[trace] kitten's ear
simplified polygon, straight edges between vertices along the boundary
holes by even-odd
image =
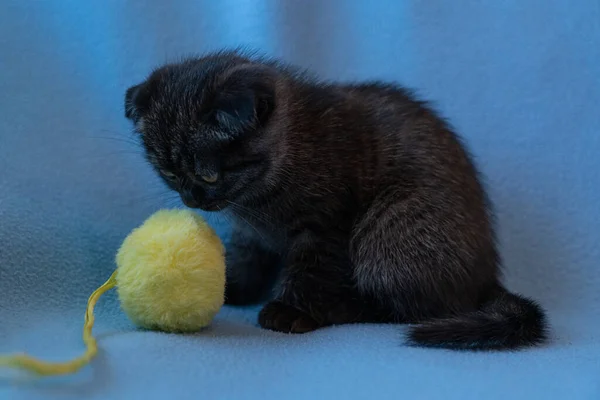
[[[125,117],[136,123],[137,123],[147,108],[149,103],[150,96],[147,88],[147,84],[145,82],[131,87],[126,91],[125,98]]]
[[[230,71],[224,79],[218,86],[213,109],[216,120],[219,124],[235,130],[239,130],[250,127],[264,126],[268,120],[275,106],[275,86],[276,78],[274,72],[264,66],[248,64],[240,66]]]

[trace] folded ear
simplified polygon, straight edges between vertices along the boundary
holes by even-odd
[[[145,82],[131,87],[126,91],[125,98],[125,117],[131,120],[136,124],[148,107],[150,95]]]
[[[275,106],[275,86],[276,78],[273,71],[264,66],[248,64],[237,67],[231,70],[217,86],[215,99],[213,103],[213,109],[216,120],[219,124],[233,130],[241,130],[247,128],[265,126]]]

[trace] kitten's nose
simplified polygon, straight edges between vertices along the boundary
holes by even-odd
[[[180,192],[180,196],[183,202],[187,207],[194,208],[198,208],[199,204],[197,200],[195,199],[191,190],[183,190]]]

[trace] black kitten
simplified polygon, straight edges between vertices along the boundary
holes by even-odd
[[[242,304],[259,301],[279,273],[275,296],[258,315],[261,327],[286,332],[307,332],[326,325],[360,322],[413,323],[408,340],[417,345],[467,349],[517,348],[542,343],[546,337],[544,311],[533,301],[508,292],[499,281],[499,262],[488,203],[473,162],[455,134],[427,105],[414,99],[404,88],[383,83],[339,84],[320,82],[277,62],[243,55],[238,52],[220,52],[156,69],[144,82],[126,92],[126,116],[136,124],[149,160],[169,186],[179,192],[186,205],[210,211],[221,210],[231,213],[238,224],[227,253],[228,270],[227,303]]]

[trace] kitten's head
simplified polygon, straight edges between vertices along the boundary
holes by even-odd
[[[260,190],[269,180],[271,172],[275,166],[278,142],[276,129],[269,129],[276,103],[276,72],[270,67],[231,53],[221,53],[165,66],[153,72],[146,81],[128,89],[125,96],[125,116],[134,122],[136,131],[142,136],[142,142],[148,159],[165,182],[173,189],[179,192],[183,201],[187,206],[210,211],[222,209],[231,202],[239,201],[252,192]]]

